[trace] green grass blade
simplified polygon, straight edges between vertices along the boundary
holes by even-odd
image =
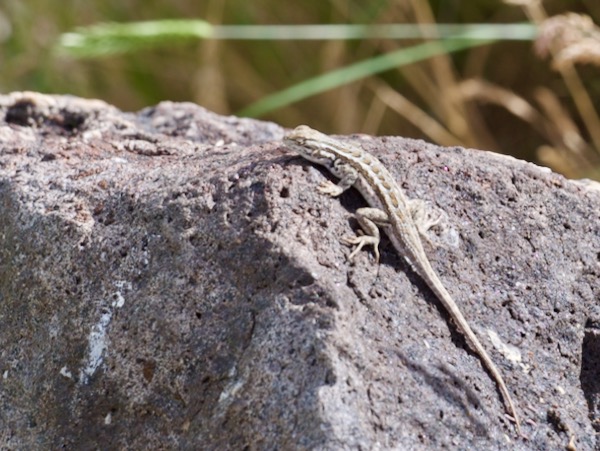
[[[532,24],[408,24],[356,25],[339,24],[333,25],[213,25],[203,20],[160,20],[129,23],[107,23],[78,28],[74,31],[61,35],[56,48],[61,53],[80,58],[90,58],[131,52],[154,47],[168,45],[190,39],[255,40],[307,40],[398,39],[443,39],[459,37],[464,39],[531,40],[536,36],[536,27]]]
[[[105,23],[76,29],[75,32],[61,34],[56,48],[61,53],[80,58],[90,58],[132,52],[152,47],[161,46],[192,39],[203,39],[212,38],[214,29],[210,23],[199,20],[162,20],[158,21],[139,22],[123,24],[115,23]]]
[[[447,40],[427,42],[386,54],[311,78],[271,95],[267,96],[236,113],[242,116],[257,117],[274,110],[280,108],[308,97],[381,72],[439,55],[453,52],[494,42],[494,40],[448,39]]]
[[[223,25],[215,25],[213,39],[268,40],[338,40],[371,39],[438,39],[460,37],[466,39],[533,40],[537,33],[537,28],[534,24],[526,23],[519,24],[388,24],[366,25],[333,24],[325,25],[247,25],[243,26]]]

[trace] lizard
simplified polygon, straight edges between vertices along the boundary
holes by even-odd
[[[405,258],[414,271],[422,278],[444,306],[453,321],[493,377],[502,395],[508,412],[515,423],[517,431],[522,436],[519,418],[510,393],[500,372],[432,267],[422,244],[420,233],[423,233],[415,219],[419,214],[417,201],[408,199],[384,165],[375,157],[361,148],[338,140],[304,125],[300,125],[285,135],[283,141],[286,147],[303,158],[326,167],[340,181],[336,184],[328,180],[320,184],[317,190],[335,198],[351,187],[357,188],[370,207],[357,209],[355,216],[364,234],[344,239],[345,243],[356,246],[347,258],[351,259],[365,246],[373,246],[377,264],[380,256],[378,248],[380,240],[379,225],[383,228],[399,255]]]

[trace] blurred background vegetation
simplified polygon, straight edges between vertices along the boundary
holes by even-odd
[[[62,35],[83,27],[109,22],[124,23],[170,19],[202,19],[214,25],[357,24],[512,24],[527,23],[541,31],[549,17],[560,15],[536,39],[515,40],[503,39],[405,64],[349,82],[340,82],[334,88],[261,114],[261,119],[271,120],[290,128],[302,122],[327,133],[362,133],[413,137],[447,146],[459,145],[501,152],[546,165],[570,177],[600,178],[600,125],[596,111],[600,99],[599,62],[600,33],[594,23],[600,22],[600,1],[596,0],[428,0],[341,0],[292,2],[225,0],[194,1],[190,0],[64,0],[58,3],[39,0],[4,0],[0,5],[0,88],[3,93],[26,90],[98,98],[130,112],[165,100],[192,101],[221,114],[249,113],[257,101],[317,76],[422,43],[422,39],[369,38],[352,40],[237,40],[187,39],[125,53],[83,58],[56,51]],[[573,43],[586,41],[586,46],[574,49]],[[574,12],[583,16],[563,16]]]

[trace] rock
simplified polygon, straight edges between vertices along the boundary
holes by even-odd
[[[348,262],[349,249],[339,241],[358,227],[351,213],[366,202],[353,189],[336,200],[319,194],[314,187],[330,175],[287,152],[280,142],[284,129],[274,124],[213,114],[195,105],[166,102],[132,115],[99,101],[29,93],[0,96],[0,425],[0,447],[4,449],[411,449],[565,449],[570,442],[579,450],[597,450],[600,398],[600,309],[599,304],[600,194],[595,185],[569,181],[541,167],[486,152],[436,146],[404,138],[347,137],[380,157],[411,198],[421,198],[446,214],[437,247],[426,245],[433,265],[499,367],[516,402],[528,440],[516,436],[494,382],[453,325],[439,302],[384,238],[379,267],[368,250]]]

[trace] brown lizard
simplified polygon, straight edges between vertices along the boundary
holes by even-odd
[[[389,172],[377,158],[358,147],[339,141],[301,124],[284,137],[284,143],[288,148],[310,161],[324,166],[334,175],[340,179],[337,185],[328,180],[319,186],[319,191],[334,197],[339,195],[352,186],[356,187],[371,207],[357,209],[356,216],[364,234],[344,240],[349,244],[356,245],[349,258],[353,258],[365,245],[372,245],[378,262],[379,260],[378,246],[380,241],[378,225],[383,227],[398,253],[406,259],[414,270],[427,284],[442,303],[470,345],[476,352],[495,380],[507,406],[507,410],[514,420],[519,434],[521,434],[520,423],[514,404],[502,376],[432,267],[422,245],[418,227],[415,221],[415,201],[408,200]]]

